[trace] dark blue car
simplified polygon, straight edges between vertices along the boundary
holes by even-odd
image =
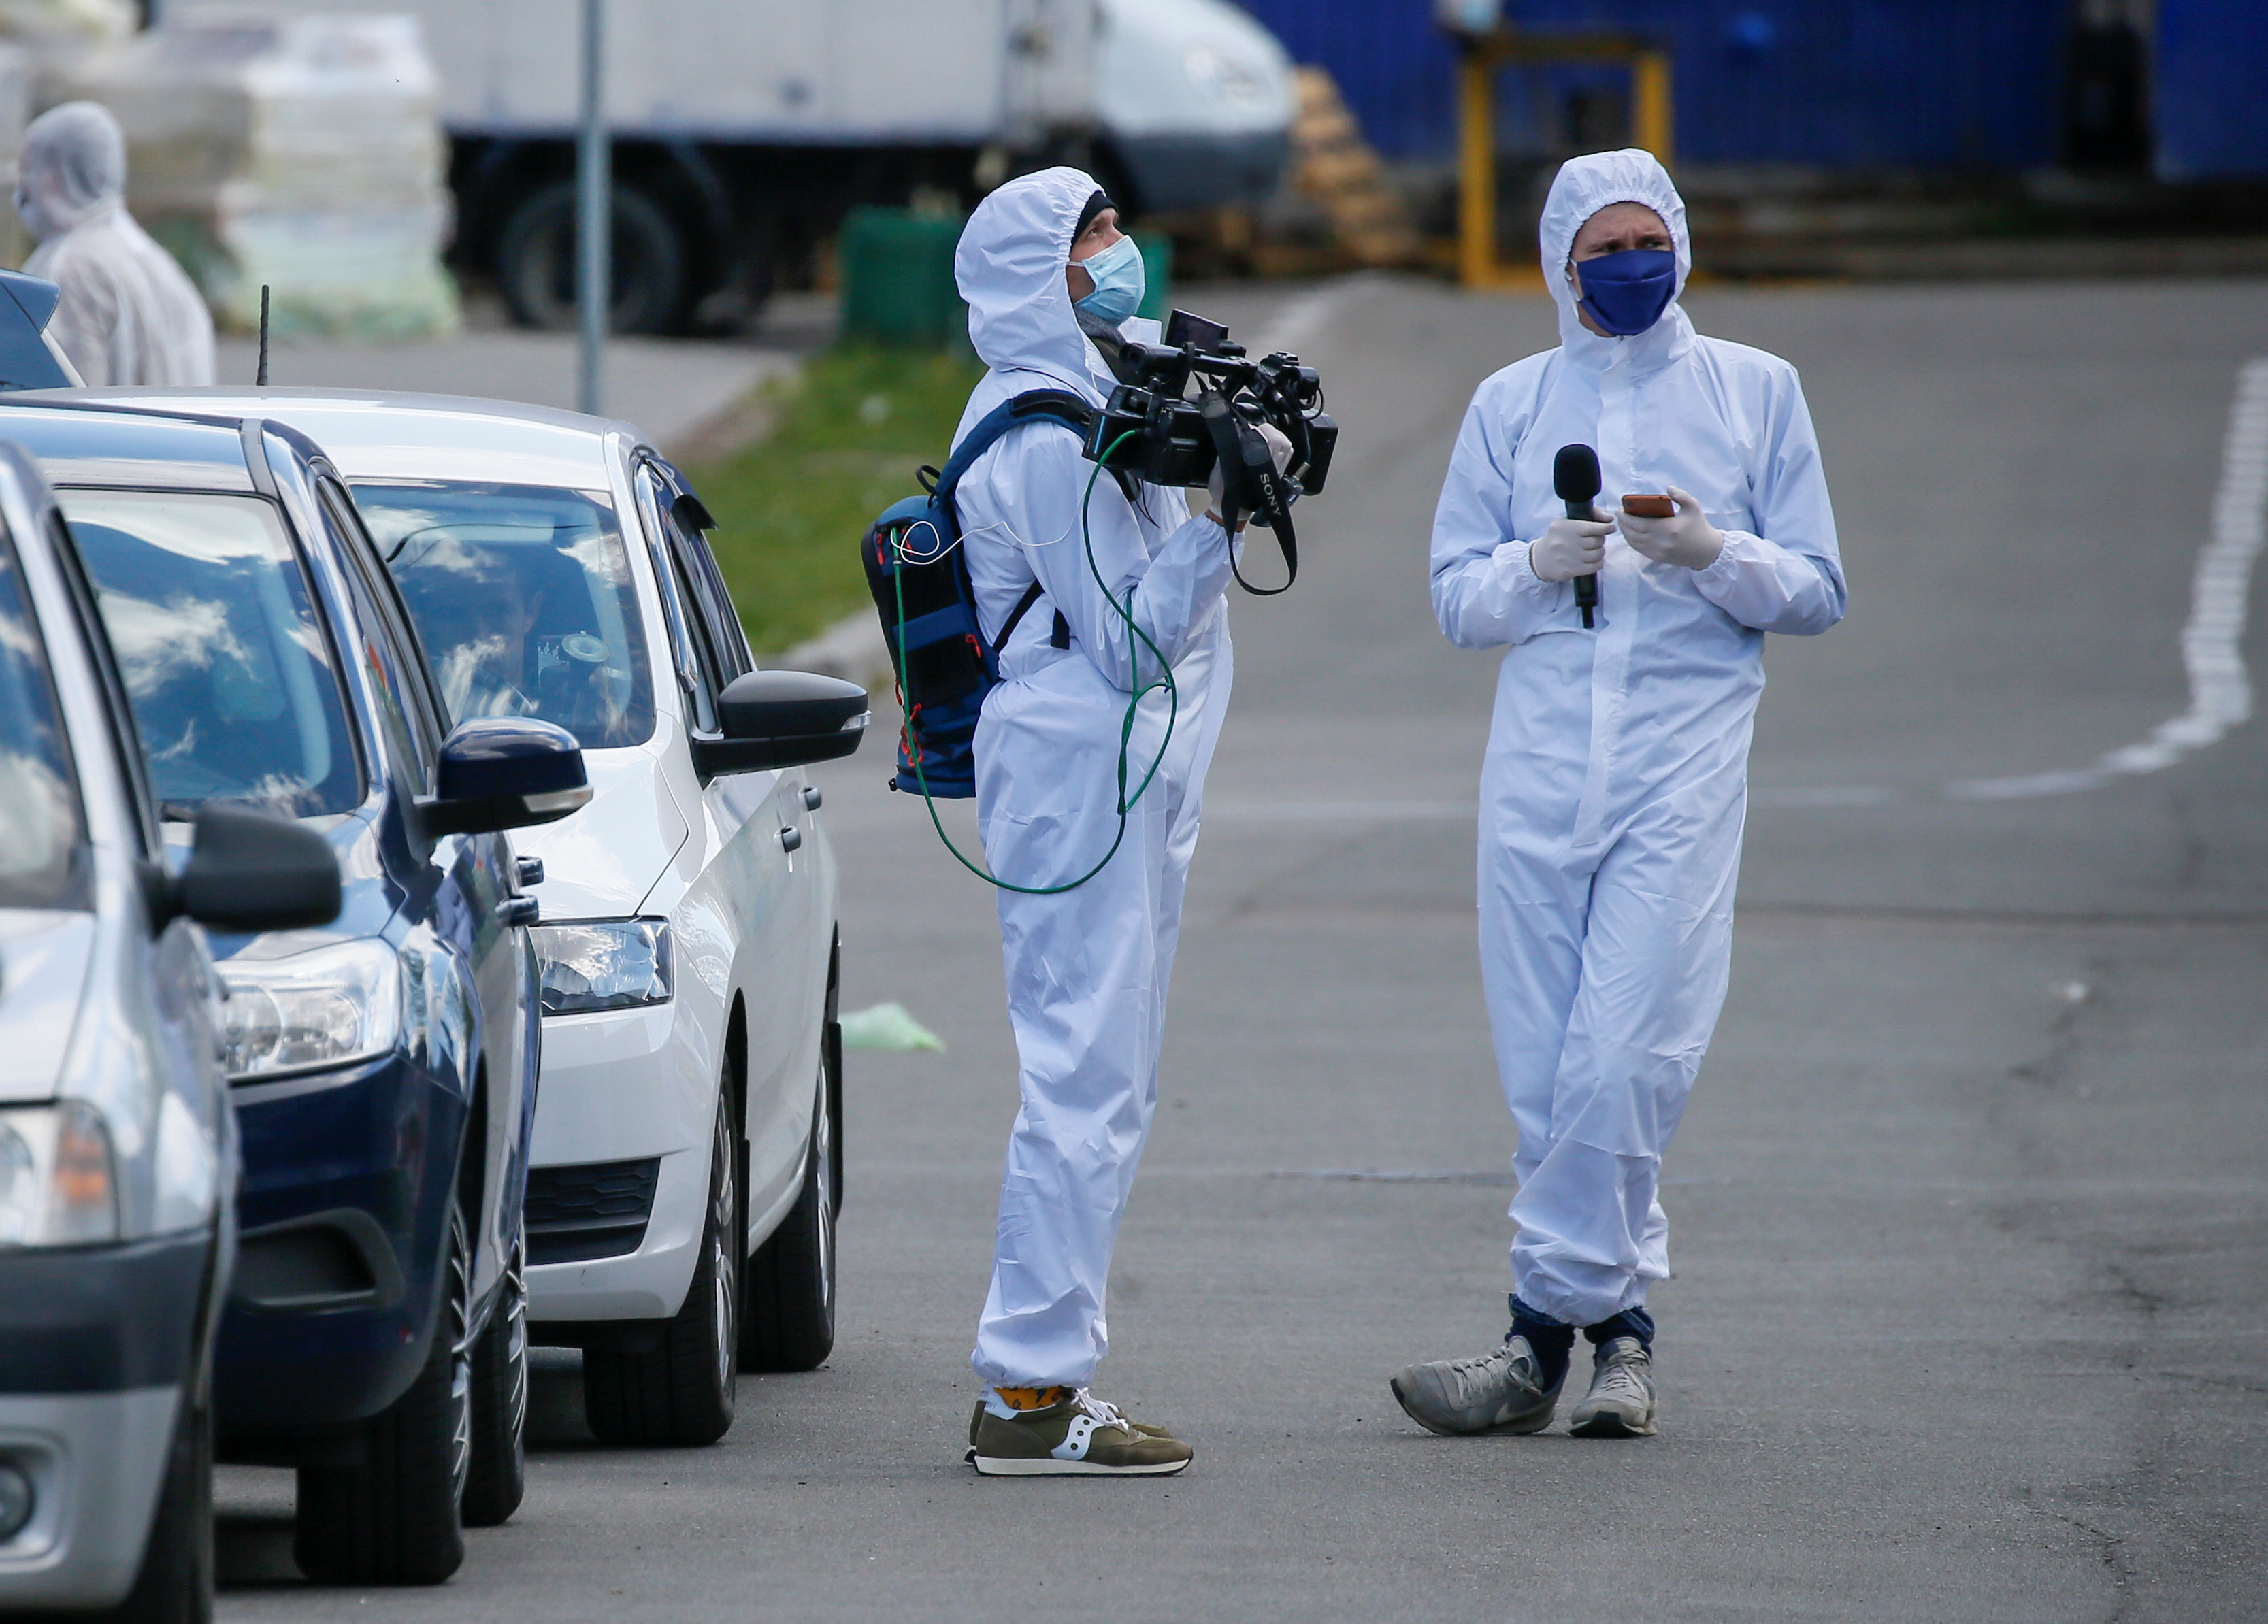
[[[521,1212],[540,1043],[538,988],[527,935],[540,867],[518,863],[502,830],[561,818],[588,798],[578,748],[563,730],[534,720],[475,720],[450,732],[414,632],[345,487],[314,444],[282,426],[114,409],[3,406],[0,430],[40,459],[99,597],[173,845],[206,801],[255,802],[322,832],[344,878],[343,908],[331,927],[212,939],[229,995],[222,1026],[243,1151],[239,1263],[220,1333],[213,1395],[219,1458],[298,1468],[297,1561],[311,1578],[336,1583],[438,1583],[462,1561],[461,1523],[502,1522],[519,1502],[526,1381]]]

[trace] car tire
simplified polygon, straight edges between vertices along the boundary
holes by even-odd
[[[720,1098],[711,1156],[708,1209],[691,1281],[680,1312],[661,1325],[654,1346],[643,1350],[588,1348],[583,1363],[585,1422],[599,1440],[613,1444],[686,1448],[713,1444],[731,1428],[735,1412],[740,1320],[740,1262],[745,1242],[734,1121],[729,1103]]]
[[[331,1584],[437,1584],[448,1579],[463,1562],[461,1513],[471,1450],[472,1350],[467,1332],[470,1308],[470,1245],[464,1214],[452,1200],[439,1296],[428,1357],[407,1392],[364,1427],[362,1465],[300,1467],[294,1560],[310,1580]]]
[[[840,956],[839,936],[831,948],[828,988],[824,1006],[822,1032],[822,1063],[826,1069],[827,1099],[831,1116],[832,1213],[839,1220],[845,1191],[843,1045],[839,1013],[839,974]]]
[[[468,1527],[494,1526],[506,1522],[519,1507],[525,1495],[525,1431],[529,1391],[524,1240],[514,1246],[487,1323],[472,1352],[471,1444],[462,1508],[462,1522]]]
[[[755,1371],[798,1371],[816,1369],[832,1353],[836,1326],[836,1201],[834,1188],[839,1094],[823,1067],[819,1084],[811,1143],[806,1151],[804,1183],[796,1202],[776,1231],[747,1262],[741,1344],[742,1369]]]
[[[213,1609],[214,1570],[214,1524],[211,1498],[213,1438],[210,1398],[187,1388],[144,1555],[133,1589],[114,1607],[96,1613],[66,1615],[108,1624],[210,1624]]]
[[[496,271],[498,285],[514,320],[524,327],[571,331],[578,324],[576,190],[573,181],[558,181],[528,192],[512,209],[498,240]],[[642,191],[617,185],[612,201],[610,327],[616,333],[666,334],[680,331],[686,324],[689,288],[688,248],[681,229],[667,209]]]

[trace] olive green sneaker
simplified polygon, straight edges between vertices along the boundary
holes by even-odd
[[[968,1449],[964,1460],[973,1464],[978,1431],[988,1407],[981,1398],[975,1405],[968,1429]],[[1137,1432],[1151,1437],[1170,1438],[1174,1437],[1169,1429],[1160,1425],[1138,1422],[1125,1417],[1125,1424]]]
[[[1159,1428],[1133,1423],[1111,1405],[1079,1388],[1057,1402],[1007,1417],[996,1415],[980,1400],[971,1420],[967,1462],[985,1475],[1172,1475],[1185,1469],[1194,1456],[1191,1448]]]

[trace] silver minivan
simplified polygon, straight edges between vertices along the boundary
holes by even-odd
[[[217,982],[198,924],[232,930],[295,929],[329,922],[339,909],[339,871],[320,836],[261,811],[215,804],[202,811],[187,861],[170,872],[121,673],[53,500],[30,458],[0,442],[0,1610],[66,1608],[140,1622],[203,1620],[211,1608],[210,1365],[213,1335],[232,1262],[238,1145],[217,1047]]]

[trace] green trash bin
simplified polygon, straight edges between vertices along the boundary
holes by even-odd
[[[860,207],[846,217],[840,239],[842,288],[841,322],[843,337],[886,344],[936,348],[967,342],[967,313],[954,277],[953,259],[963,224],[959,218],[893,208]]]
[[[1172,309],[1173,241],[1169,236],[1161,231],[1140,233],[1135,238],[1145,266],[1145,296],[1137,313],[1142,317],[1164,321]]]

